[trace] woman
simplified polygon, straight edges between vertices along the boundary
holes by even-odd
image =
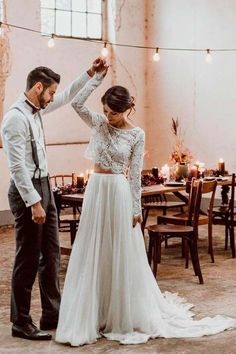
[[[148,264],[140,225],[141,217],[141,172],[144,143],[144,132],[141,128],[132,126],[127,117],[134,108],[133,99],[125,88],[118,86],[111,87],[102,98],[104,114],[94,113],[84,106],[84,102],[101,82],[106,73],[107,68],[103,67],[86,84],[73,101],[73,107],[86,124],[91,128],[92,132],[90,143],[85,155],[95,161],[95,172],[90,179],[86,189],[79,229],[72,250],[65,282],[56,337],[56,341],[74,346],[95,342],[101,335],[111,340],[117,340],[124,344],[145,343],[150,337],[194,337],[213,334],[236,326],[236,320],[221,316],[194,321],[192,319],[193,313],[189,310],[192,305],[185,303],[175,294],[166,293],[162,295]],[[129,181],[124,177],[129,166]]]

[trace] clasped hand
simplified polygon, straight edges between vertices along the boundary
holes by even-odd
[[[106,62],[106,60],[100,57],[98,57],[93,61],[92,65],[88,71],[87,72],[91,77],[97,72],[103,73],[104,78],[107,72],[109,67]]]

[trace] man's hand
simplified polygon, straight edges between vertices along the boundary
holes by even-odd
[[[37,202],[37,203],[31,206],[32,218],[33,221],[38,224],[42,224],[45,223],[46,218],[46,214],[40,202]]]
[[[135,227],[137,223],[140,223],[141,225],[142,220],[142,216],[140,215],[136,215],[138,216],[134,216],[133,219],[133,227]]]
[[[89,76],[93,77],[96,71],[97,72],[103,72],[103,76],[105,76],[107,72],[108,68],[107,64],[106,66],[106,61],[100,57],[99,57],[95,59],[92,65],[88,71],[87,72]]]

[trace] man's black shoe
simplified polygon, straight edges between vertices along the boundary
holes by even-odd
[[[51,334],[40,331],[33,323],[29,323],[23,326],[19,326],[15,324],[13,324],[12,329],[12,336],[26,339],[31,340],[50,340],[52,339],[52,335]]]
[[[57,327],[58,323],[57,321],[53,322],[43,321],[45,320],[40,319],[40,329],[43,330],[55,330]]]

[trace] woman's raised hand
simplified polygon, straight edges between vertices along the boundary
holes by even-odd
[[[100,57],[96,59],[95,60],[93,63],[93,67],[96,73],[97,72],[102,73],[104,77],[105,77],[105,76],[107,72],[109,67],[106,62],[106,60]]]
[[[102,73],[102,74],[104,78],[107,72],[109,67],[104,59],[100,57],[98,57],[93,61],[92,65],[88,70],[87,72],[89,76],[93,77],[96,72],[98,73]]]

